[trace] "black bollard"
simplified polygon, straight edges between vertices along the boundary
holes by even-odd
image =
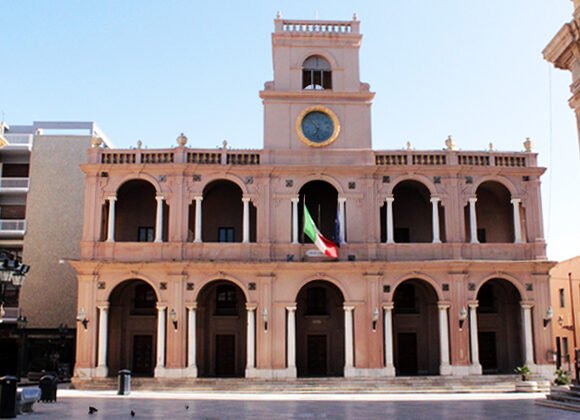
[[[130,394],[131,372],[130,370],[125,369],[118,371],[118,395],[128,395]]]
[[[17,415],[16,399],[17,389],[17,378],[10,376],[5,376],[0,379],[0,418],[15,418]]]

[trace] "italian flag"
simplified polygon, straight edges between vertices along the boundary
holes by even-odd
[[[319,250],[327,256],[333,258],[338,258],[338,251],[337,244],[333,242],[328,240],[320,233],[310,215],[305,204],[304,206],[304,232],[314,243]]]

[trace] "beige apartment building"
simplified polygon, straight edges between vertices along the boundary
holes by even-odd
[[[229,377],[290,378],[316,376],[374,377],[401,375],[473,375],[507,373],[524,364],[540,375],[553,376],[552,331],[543,325],[550,305],[549,271],[554,264],[546,259],[539,180],[543,172],[527,140],[523,152],[457,151],[453,139],[434,139],[433,150],[372,150],[371,109],[374,93],[359,77],[360,22],[287,20],[277,17],[272,38],[274,77],[259,94],[264,106],[264,146],[262,150],[189,148],[186,136],[179,136],[177,147],[156,150],[92,148],[82,169],[86,176],[84,222],[79,258],[69,260],[77,272],[78,289],[75,381],[116,375],[120,368],[132,369],[133,375],[176,378]],[[303,234],[304,204],[324,237],[340,243],[337,260],[323,256]]]
[[[84,195],[84,175],[78,165],[87,161],[87,152],[93,138],[97,137],[110,146],[108,139],[94,122],[35,122],[31,125],[9,125],[2,122],[0,136],[0,249],[31,267],[21,289],[8,287],[0,324],[0,375],[6,374],[21,375],[31,371],[61,372],[64,376],[72,374],[74,359],[74,341],[76,325],[76,275],[71,267],[59,262],[67,258],[78,258],[80,254],[79,243],[81,238]]]

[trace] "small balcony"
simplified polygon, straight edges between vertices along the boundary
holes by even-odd
[[[24,236],[26,229],[26,220],[14,219],[0,219],[0,238],[21,238]]]
[[[5,133],[4,138],[7,144],[2,148],[3,152],[10,151],[15,151],[24,150],[31,151],[32,146],[33,142],[33,134],[13,134]]]
[[[14,194],[25,193],[29,192],[29,186],[30,180],[28,177],[24,178],[19,178],[13,177],[15,178],[0,178],[0,193]]]

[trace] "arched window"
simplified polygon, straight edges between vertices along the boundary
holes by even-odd
[[[332,89],[332,76],[331,67],[327,60],[320,56],[314,55],[306,59],[303,64],[303,73],[302,88],[315,90]]]

